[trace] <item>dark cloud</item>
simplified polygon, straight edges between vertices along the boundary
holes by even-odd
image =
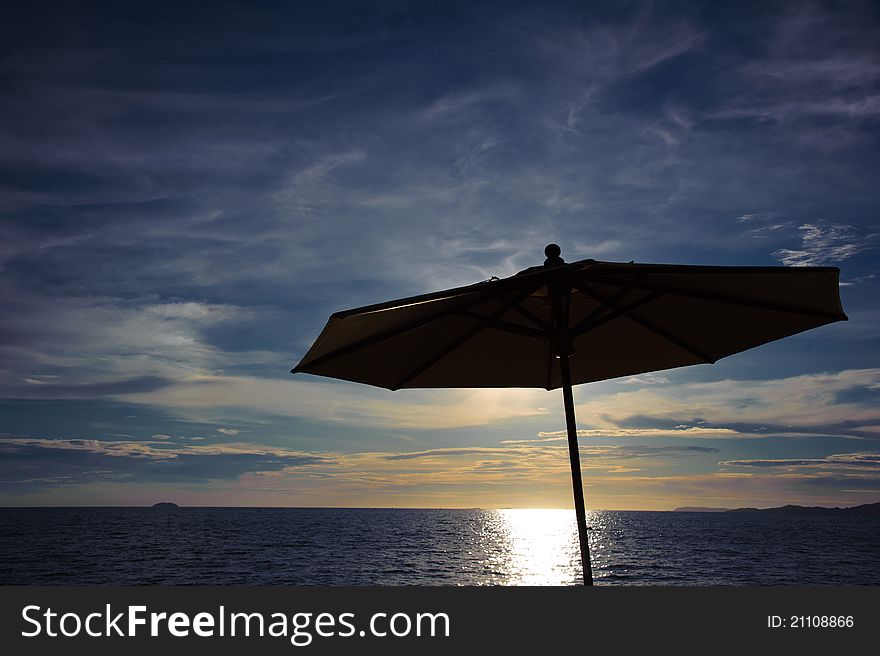
[[[385,456],[384,459],[393,461],[415,459],[430,457],[465,456],[475,456],[486,455],[491,456],[506,455],[510,454],[509,450],[499,449],[475,448],[464,448],[460,449],[444,448],[440,448],[427,451],[397,454]]]
[[[613,422],[621,428],[671,430],[692,427],[704,429],[727,429],[741,434],[762,436],[767,438],[790,435],[806,435],[818,437],[827,436],[831,437],[846,436],[863,439],[878,439],[876,431],[866,430],[865,421],[832,422],[821,424],[799,424],[795,422],[784,424],[764,422],[727,421],[723,423],[712,423],[700,418],[669,418],[646,415],[633,415],[619,419],[614,417]],[[832,404],[854,403],[865,405],[871,405],[878,392],[867,386],[857,386],[835,393]]]
[[[276,471],[283,469],[330,463],[331,459],[319,455],[258,451],[228,451],[207,447],[154,446],[156,442],[110,442],[91,440],[49,440],[18,438],[0,438],[0,489],[8,493],[24,493],[51,486],[104,481],[127,483],[146,482],[200,482],[235,479],[246,473]]]
[[[172,381],[156,376],[142,376],[138,377],[92,383],[60,383],[44,379],[26,379],[26,387],[17,387],[17,392],[10,395],[14,398],[41,399],[69,399],[92,398],[125,394],[154,391],[170,385]]]
[[[856,471],[880,469],[880,453],[868,452],[834,454],[819,458],[800,459],[794,458],[760,459],[736,460],[724,461],[718,464],[722,466],[754,468],[775,468],[796,470],[801,469],[834,470],[852,470]]]
[[[720,450],[712,447],[684,445],[646,446],[601,446],[581,447],[582,452],[604,458],[623,459],[632,459],[655,456],[673,456],[706,453],[715,453]],[[529,446],[525,447],[512,447],[504,449],[478,448],[474,447],[461,449],[441,448],[418,452],[404,453],[385,456],[384,459],[394,461],[433,457],[462,456],[472,456],[476,457],[485,456],[494,457],[511,455],[512,451],[523,458],[527,458]],[[563,445],[548,448],[565,449]],[[517,451],[516,448],[525,449],[525,451]],[[494,463],[493,467],[501,465]]]
[[[811,467],[819,466],[825,462],[821,459],[783,459],[767,460],[753,459],[751,460],[738,460],[724,461],[718,464],[725,466],[742,467],[765,468]]]
[[[682,426],[696,426],[710,428],[726,428],[727,426],[718,426],[707,424],[702,418],[674,419],[645,415],[632,415],[624,418],[614,418],[613,423],[621,428],[673,430]],[[607,415],[603,418],[607,421],[611,421],[611,417]]]
[[[672,456],[717,453],[721,451],[717,448],[700,446],[684,445],[668,445],[664,446],[624,446],[604,447],[610,451],[607,453],[602,450],[601,455],[609,455],[616,458],[627,459],[641,458],[655,456]],[[601,450],[603,447],[597,447]]]

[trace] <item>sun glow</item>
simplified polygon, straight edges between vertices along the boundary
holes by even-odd
[[[581,575],[577,530],[574,511],[570,509],[503,509],[498,511],[499,528],[503,533],[508,549],[509,585],[569,585],[578,580]]]

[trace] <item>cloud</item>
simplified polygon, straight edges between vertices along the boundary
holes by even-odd
[[[816,470],[821,471],[850,471],[857,472],[862,471],[871,472],[880,469],[880,453],[872,452],[856,452],[852,453],[833,454],[820,458],[796,459],[797,458],[765,459],[731,460],[719,462],[719,466],[726,467],[768,469],[776,469],[788,471]]]
[[[314,211],[319,203],[330,202],[335,192],[333,186],[328,186],[328,178],[336,169],[363,162],[368,155],[361,149],[352,149],[342,152],[322,155],[315,161],[300,169],[287,174],[288,179],[274,194],[274,199],[283,210],[297,214],[306,214]]]
[[[445,448],[399,453],[372,451],[352,453],[312,453],[242,444],[191,446],[161,442],[110,442],[95,440],[51,440],[28,438],[1,438],[0,491],[9,501],[39,498],[40,491],[64,488],[67,499],[76,499],[77,489],[87,490],[93,500],[112,493],[114,502],[170,495],[181,503],[216,505],[374,505],[470,507],[477,495],[483,507],[544,505],[565,506],[570,503],[570,478],[567,448],[561,444]],[[752,468],[756,473],[707,472],[668,474],[669,466],[685,457],[710,468],[720,449],[686,444],[581,446],[589,508],[668,508],[713,500],[712,505],[776,505],[807,500],[824,505],[851,505],[870,498],[877,485],[876,470],[878,454],[869,452],[828,456],[828,469],[817,468],[809,458],[799,469],[786,462],[767,475],[761,464]],[[107,487],[122,482],[124,487]]]
[[[800,250],[780,249],[773,253],[774,257],[787,266],[819,266],[837,263],[853,257],[873,248],[880,234],[875,233],[864,234],[854,226],[845,224],[803,224],[797,228],[801,235],[802,246]]]
[[[7,365],[0,375],[0,395],[9,398],[51,399],[72,398],[85,399],[156,391],[171,384],[176,378],[202,371],[215,372],[232,367],[269,361],[279,357],[264,351],[228,351],[209,344],[208,333],[233,328],[254,321],[252,309],[226,304],[190,302],[168,303],[155,302],[133,303],[117,298],[96,298],[74,297],[51,299],[5,288],[11,312],[0,315],[0,334],[6,336],[0,349]]]
[[[621,445],[612,446],[580,446],[580,452],[592,458],[611,459],[632,459],[645,457],[668,456],[699,453],[704,454],[720,452],[718,448],[686,445],[643,446]],[[506,445],[515,445],[499,449],[476,447],[458,448],[460,449],[441,448],[418,452],[402,453],[385,456],[385,460],[407,460],[421,458],[427,458],[465,456],[489,456],[520,457],[542,452],[527,446],[517,447],[527,442],[523,440],[505,440],[500,443]],[[554,453],[553,449],[567,449],[567,447],[551,447],[549,453]]]
[[[727,438],[740,436],[739,432],[728,428],[717,428],[694,426],[681,426],[673,429],[655,428],[630,428],[620,427],[597,429],[577,429],[578,438],[602,438],[613,437],[618,438],[639,437],[656,438],[673,437],[696,438]],[[506,440],[505,443],[521,443],[559,441],[567,439],[567,431],[538,432],[539,439],[531,440]]]
[[[20,399],[86,399],[104,397],[122,394],[148,392],[159,389],[169,384],[170,380],[157,376],[145,375],[136,377],[88,383],[75,383],[53,382],[23,377],[22,382],[33,387],[15,387],[14,396]]]
[[[778,122],[783,122],[795,119],[802,118],[871,119],[880,115],[880,95],[872,95],[852,101],[837,98],[808,102],[779,102],[767,105],[747,106],[728,110],[715,114],[715,118],[751,118],[763,120],[771,119]]]
[[[867,18],[858,14],[865,9],[854,5],[849,13],[830,12],[816,5],[790,5],[784,9],[775,21],[764,25],[764,51],[762,55],[739,61],[732,71],[727,86],[730,93],[724,106],[713,114],[716,118],[745,119],[771,123],[786,134],[811,147],[834,148],[833,135],[848,140],[857,136],[859,124],[880,115],[880,103],[874,84],[880,71],[880,59],[868,44],[877,37],[874,28],[858,29],[855,22]],[[846,145],[839,142],[837,148]]]
[[[737,472],[661,475],[650,475],[640,472],[604,478],[587,489],[587,499],[593,499],[594,504],[605,502],[597,507],[670,509],[680,506],[707,506],[733,508],[744,507],[776,507],[788,504],[832,506],[849,506],[876,502],[877,492],[880,488],[876,475],[868,476],[856,472],[840,475],[813,472],[807,473],[756,470],[748,473]],[[666,500],[658,505],[659,499]]]
[[[741,223],[749,223],[755,221],[759,221],[768,219],[774,217],[776,213],[770,212],[749,212],[741,215],[737,217],[737,221]]]
[[[500,447],[441,448],[401,453],[367,452],[335,455],[331,464],[321,469],[321,477],[336,481],[341,485],[363,485],[365,490],[393,490],[397,492],[419,488],[449,489],[488,486],[534,490],[549,487],[570,492],[570,473],[567,447],[563,445],[529,445],[505,444]],[[621,464],[645,460],[655,463],[686,456],[712,456],[718,449],[685,445],[659,446],[598,446],[581,448],[583,470],[600,475],[615,475],[636,471],[632,466]],[[284,476],[284,472],[269,472],[260,476],[277,481]]]
[[[384,456],[385,460],[406,460],[430,457],[478,456],[493,455],[502,455],[507,456],[511,455],[511,451],[502,449],[498,449],[469,447],[470,448],[453,449],[447,448],[416,452],[395,454]]]
[[[630,459],[647,457],[652,458],[660,456],[672,457],[680,455],[709,454],[718,453],[719,448],[689,445],[675,445],[653,446],[647,445],[645,446],[626,446],[596,447],[597,451],[586,450],[588,454],[594,453],[609,456]]]
[[[787,237],[792,232],[792,228],[796,225],[794,221],[785,221],[787,222],[775,223],[754,227],[749,229],[748,233],[752,238],[759,239],[765,239]]]
[[[222,409],[228,414],[235,408],[281,416],[306,417],[317,421],[374,427],[434,429],[485,425],[516,418],[547,415],[546,392],[537,390],[493,389],[469,390],[411,390],[395,392],[340,383],[233,376],[189,376],[157,391],[118,395],[119,399],[127,402],[171,408],[180,413],[207,408]]]
[[[779,428],[788,434],[816,434],[853,435],[852,429],[861,424],[880,423],[880,412],[875,405],[858,402],[839,395],[845,390],[867,389],[880,382],[880,369],[855,369],[832,373],[810,374],[777,379],[723,380],[719,381],[685,383],[674,386],[653,386],[594,396],[577,404],[577,414],[582,417],[592,417],[603,423],[596,429],[607,430],[611,436],[632,417],[649,415],[653,425],[676,432],[675,424],[694,424],[694,435],[701,435],[701,424],[688,418],[699,418],[709,427],[726,427],[742,436],[767,436],[774,431],[754,431],[761,425]],[[654,428],[638,426],[642,434],[649,434]],[[663,427],[662,420],[672,424]]]
[[[490,87],[485,87],[464,91],[456,91],[445,94],[429,105],[421,114],[422,119],[426,121],[447,120],[458,120],[469,119],[473,117],[474,112],[480,111],[483,105],[503,101],[507,103],[514,99],[522,91],[515,83],[508,81],[502,81]]]
[[[470,506],[475,495],[480,497],[482,506],[570,505],[570,474],[566,447],[488,449],[422,452],[415,458],[388,459],[389,453],[358,453],[335,457],[328,465],[249,473],[236,484],[246,493],[276,494],[299,501],[311,499],[319,505],[339,500],[350,506],[354,498],[358,504]],[[695,450],[688,445],[663,447],[598,447],[581,449],[589,507],[638,508],[667,508],[713,499],[731,508],[743,505],[770,506],[807,501],[823,505],[847,505],[871,501],[872,490],[878,488],[876,475],[851,470],[834,473],[812,472],[737,473],[719,472],[667,475],[662,465],[681,457],[712,458],[715,449]]]
[[[829,434],[858,436],[850,430],[857,424],[880,422],[880,415],[875,406],[858,402],[852,391],[880,384],[880,369],[863,369],[765,380],[726,380],[713,382],[646,386],[639,389],[598,393],[595,388],[588,400],[577,404],[578,416],[595,418],[596,426],[578,430],[579,437],[687,437],[710,438],[763,437],[773,432],[755,432],[754,427],[765,425],[788,435],[825,431]],[[118,395],[119,400],[171,409],[184,415],[207,408],[244,409],[280,416],[306,417],[316,421],[389,428],[433,429],[491,425],[506,421],[553,414],[547,407],[547,393],[542,390],[499,389],[461,390],[409,390],[393,392],[341,383],[230,376],[191,376],[155,391]],[[538,440],[565,440],[564,431],[542,431]],[[652,416],[651,423],[644,426],[626,425],[629,417]]]
[[[157,441],[115,441],[0,437],[0,486],[6,493],[19,494],[46,486],[82,484],[98,481],[198,483],[213,480],[235,479],[248,472],[277,470],[322,465],[331,461],[326,455],[267,448],[254,445],[188,446],[166,443],[170,436],[156,435]]]
[[[633,384],[645,385],[660,384],[669,384],[669,379],[665,376],[657,374],[648,374],[643,374],[623,379],[616,381],[620,384],[632,385]]]
[[[145,441],[123,440],[118,441],[0,437],[0,448],[6,465],[0,468],[0,485],[15,491],[17,485],[32,488],[55,483],[73,484],[103,480],[141,482],[158,481],[198,482],[235,479],[246,474],[334,479],[368,480],[398,487],[442,482],[479,483],[487,477],[506,484],[528,481],[565,480],[568,469],[567,447],[563,445],[503,445],[499,447],[440,448],[403,453],[373,452],[339,453],[316,453],[243,443],[203,445],[180,444],[164,434]],[[687,445],[636,446],[616,445],[581,447],[585,469],[600,472],[617,473],[634,470],[617,463],[648,459],[655,462],[685,456],[715,454],[719,449]]]
[[[855,276],[847,280],[842,281],[839,283],[841,287],[848,287],[865,284],[877,279],[878,275],[873,273],[872,273],[863,275]]]

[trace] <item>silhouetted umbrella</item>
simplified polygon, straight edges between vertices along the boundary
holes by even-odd
[[[830,267],[740,267],[612,263],[588,259],[566,265],[556,244],[545,247],[546,262],[506,278],[334,313],[316,341],[291,373],[303,372],[392,389],[429,388],[562,387],[575,503],[585,585],[592,585],[592,578],[572,390],[571,385],[702,363],[713,363],[723,357],[828,323],[847,319],[840,303],[838,287],[839,269]]]

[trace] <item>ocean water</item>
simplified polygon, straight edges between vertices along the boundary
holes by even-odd
[[[208,508],[153,509],[147,508],[41,508],[33,509],[0,509],[0,584],[57,585],[181,585],[571,585],[581,581],[575,518],[572,510],[286,509]],[[587,516],[596,585],[725,585],[880,584],[880,518],[720,513],[596,511]]]

